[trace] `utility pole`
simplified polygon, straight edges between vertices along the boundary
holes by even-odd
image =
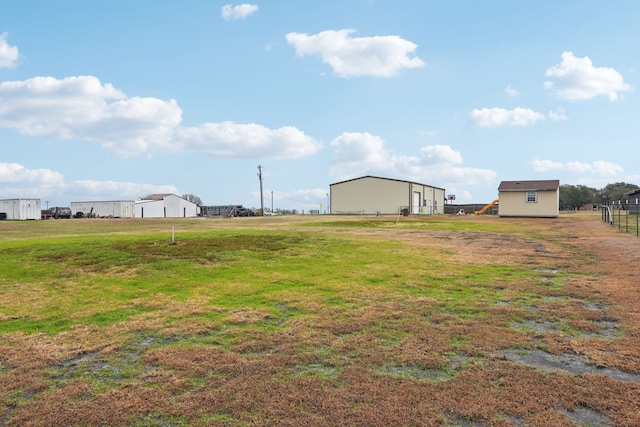
[[[262,172],[262,167],[260,164],[258,167],[258,174],[260,186],[260,193],[261,211],[261,215],[264,215],[264,208],[263,191]]]

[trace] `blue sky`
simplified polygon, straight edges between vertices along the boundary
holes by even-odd
[[[366,174],[415,181],[443,188],[460,203],[482,203],[494,200],[501,180],[560,179],[561,183],[599,188],[614,182],[640,183],[637,155],[640,130],[639,72],[640,68],[640,1],[572,1],[286,0],[237,3],[209,0],[174,1],[0,0],[0,198],[37,197],[51,206],[89,200],[129,200],[159,192],[196,194],[206,205],[231,204],[260,207],[258,165],[262,165],[265,206],[291,209],[325,209],[329,184]]]

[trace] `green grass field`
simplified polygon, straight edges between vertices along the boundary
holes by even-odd
[[[576,341],[625,339],[613,307],[598,288],[597,278],[581,269],[595,258],[571,245],[570,218],[526,223],[487,217],[422,217],[418,218],[303,216],[236,219],[126,220],[89,219],[0,223],[0,425],[132,425],[141,426],[234,425],[538,425],[553,419],[560,425],[586,425],[573,416],[586,407],[592,419],[619,422],[626,419],[600,402],[609,399],[590,385],[593,378],[546,372],[508,360],[501,352],[562,354]],[[609,385],[610,393],[638,391],[636,382]],[[525,400],[528,387],[543,395]]]

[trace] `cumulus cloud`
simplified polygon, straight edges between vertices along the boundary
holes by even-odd
[[[372,168],[377,169],[383,168],[387,165],[388,159],[392,157],[392,153],[384,147],[385,144],[383,139],[366,132],[364,133],[344,133],[335,139],[330,144],[334,151],[334,160],[338,165],[351,167],[358,166],[364,169]]]
[[[396,154],[391,150],[386,148],[385,142],[381,137],[366,133],[344,133],[332,141],[330,145],[334,152],[333,164],[330,170],[330,175],[338,180],[344,180],[363,175],[372,175],[397,178],[421,182],[450,189],[459,186],[472,186],[482,184],[492,184],[496,177],[496,172],[492,170],[463,167],[463,159],[461,153],[446,145],[434,145],[422,147],[416,155],[409,156]]]
[[[344,29],[338,31],[330,30],[311,35],[304,33],[290,33],[285,36],[287,42],[294,47],[298,56],[315,55],[320,56],[323,62],[329,65],[337,75],[344,78],[364,76],[389,77],[397,75],[401,69],[422,67],[426,64],[414,54],[418,46],[414,43],[396,36],[352,37],[356,30]]]
[[[612,162],[602,161],[596,161],[589,163],[574,161],[564,163],[548,160],[539,160],[537,159],[530,162],[530,164],[535,172],[548,172],[554,170],[559,170],[571,172],[578,174],[590,174],[602,177],[614,177],[623,173],[625,169],[621,166]]]
[[[0,36],[0,68],[15,68],[17,65],[19,57],[19,52],[17,47],[9,45],[8,40],[7,42],[8,34],[3,32]]]
[[[276,129],[271,129],[255,123],[247,124],[239,124],[229,121],[218,123],[206,123],[196,127],[180,128],[176,130],[175,139],[185,150],[202,152],[220,157],[228,157],[248,159],[295,159],[314,154],[321,149],[321,143],[294,127],[287,126]]]
[[[623,76],[613,68],[599,67],[594,67],[591,60],[588,56],[581,58],[574,56],[572,52],[562,52],[562,62],[547,69],[545,75],[553,80],[544,82],[545,87],[560,98],[570,100],[585,100],[601,95],[608,96],[611,101],[617,100],[621,92],[629,91],[633,88],[624,82]]]
[[[501,127],[530,126],[540,121],[544,121],[546,117],[542,114],[526,108],[518,107],[512,110],[508,110],[501,108],[494,108],[474,109],[470,114],[469,123],[471,127],[476,128],[483,129]]]
[[[98,200],[129,199],[134,200],[148,194],[163,193],[171,193],[175,194],[179,192],[176,187],[172,185],[156,185],[140,183],[111,181],[80,180],[76,180],[69,183],[64,190],[75,199],[84,200]]]
[[[23,81],[0,82],[0,128],[15,129],[26,135],[69,140],[98,142],[107,150],[121,157],[129,157],[144,154],[151,155],[157,152],[198,151],[216,156],[249,159],[295,159],[316,153],[321,147],[320,143],[293,126],[272,129],[256,124],[237,124],[232,122],[206,123],[196,127],[180,127],[182,111],[175,100],[163,100],[155,98],[130,97],[110,84],[103,84],[94,76],[79,76],[60,79],[49,77],[37,77]]]
[[[28,169],[22,165],[15,163],[8,163],[2,162],[0,165],[0,196],[4,198],[33,197],[38,197],[52,194],[56,191],[64,186],[64,178],[61,173],[47,169]]]
[[[109,84],[103,84],[94,76],[79,76],[60,79],[49,77],[37,77],[22,81],[0,82],[0,127],[17,129],[21,133],[28,135],[70,140],[93,141],[100,142],[102,146],[118,155],[126,157],[152,151],[161,148],[166,149],[170,146],[173,129],[181,122],[181,111],[175,100],[166,101],[154,98],[129,97]]]
[[[23,198],[27,197],[40,198],[57,197],[59,203],[68,203],[73,200],[107,200],[136,199],[150,193],[177,193],[176,187],[172,185],[156,185],[141,183],[110,181],[81,180],[66,182],[62,173],[48,169],[30,169],[18,163],[2,163],[0,165],[0,198]]]
[[[221,13],[222,19],[229,20],[234,20],[243,19],[250,15],[258,11],[258,6],[250,4],[242,4],[234,6],[230,4],[222,6]]]

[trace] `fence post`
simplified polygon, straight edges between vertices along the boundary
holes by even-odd
[[[629,230],[629,219],[628,204],[627,206],[626,205],[627,209],[625,212],[627,214],[625,215],[626,231],[628,234]]]
[[[618,214],[618,227],[620,231],[621,229],[621,220],[622,206],[621,201],[619,201]]]

